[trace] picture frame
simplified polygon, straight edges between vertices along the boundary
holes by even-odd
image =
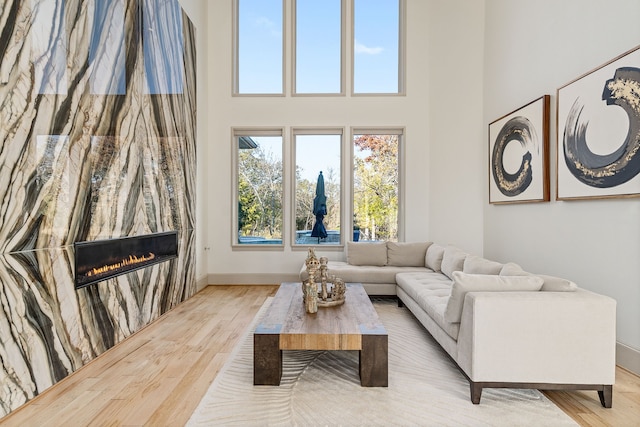
[[[489,204],[503,204],[533,202],[546,202],[550,200],[549,168],[550,95],[544,95],[490,123],[488,127],[489,151]]]
[[[570,200],[635,197],[640,196],[640,45],[557,89],[557,167],[556,200]]]

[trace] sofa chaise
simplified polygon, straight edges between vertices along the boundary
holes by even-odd
[[[612,298],[581,289],[571,281],[551,276],[528,273],[514,263],[500,263],[469,254],[454,246],[445,246],[429,242],[402,243],[388,242],[347,242],[347,262],[330,261],[328,273],[349,282],[361,282],[370,295],[396,295],[400,306],[406,306],[455,362],[470,382],[471,402],[479,404],[483,388],[529,388],[545,390],[597,390],[602,406],[610,408],[615,377],[615,334],[616,302]],[[300,270],[300,280],[307,280],[305,266]]]

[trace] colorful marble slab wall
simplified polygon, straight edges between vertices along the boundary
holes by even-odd
[[[0,11],[0,362],[0,416],[4,416],[160,316],[195,293],[194,247],[196,154],[195,149],[195,30],[176,0],[5,0]],[[73,242],[146,234],[177,229],[180,244],[178,258],[77,290],[74,286]]]

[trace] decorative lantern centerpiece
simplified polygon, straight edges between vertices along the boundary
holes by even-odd
[[[319,307],[329,307],[344,304],[346,287],[343,279],[328,274],[328,257],[317,258],[313,248],[309,248],[308,256],[305,262],[308,278],[302,284],[303,299],[307,313],[316,313]],[[320,289],[317,288],[320,284]]]

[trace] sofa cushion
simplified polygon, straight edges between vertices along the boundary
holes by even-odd
[[[386,242],[347,242],[347,260],[348,264],[354,265],[383,266],[387,264],[387,246]]]
[[[387,242],[387,265],[394,266],[408,266],[406,267],[417,266],[424,267],[427,249],[431,244],[431,242]]]
[[[449,245],[445,249],[442,261],[441,270],[444,274],[450,278],[453,278],[452,273],[456,271],[462,271],[465,259],[467,254],[455,246]]]
[[[427,249],[425,259],[425,265],[429,268],[435,272],[441,272],[441,267],[442,261],[445,249],[443,246],[434,243],[430,245]]]
[[[440,273],[430,272],[424,273],[399,273],[396,277],[397,285],[439,326],[448,335],[456,341],[459,333],[460,324],[448,322],[444,321],[444,313],[450,293],[451,285],[451,279]]]
[[[509,263],[504,264],[499,274],[503,276],[517,276],[528,275],[528,273],[521,268],[522,267],[517,264],[512,262],[507,262]]]
[[[465,273],[476,274],[481,274],[498,275],[501,271],[503,267],[503,264],[493,261],[491,261],[476,255],[469,255],[465,258],[462,271]]]
[[[396,280],[397,286],[403,289],[408,295],[414,299],[416,299],[419,291],[424,288],[432,289],[437,289],[440,291],[440,295],[448,299],[451,291],[452,280],[441,273],[429,272],[427,269],[427,272],[404,272],[396,274]]]
[[[467,292],[510,291],[538,291],[542,288],[543,282],[542,278],[534,276],[510,276],[470,274],[457,271],[453,273],[453,283],[451,289],[451,295],[449,299],[444,313],[444,317],[447,322],[460,322],[463,308],[464,299]]]

